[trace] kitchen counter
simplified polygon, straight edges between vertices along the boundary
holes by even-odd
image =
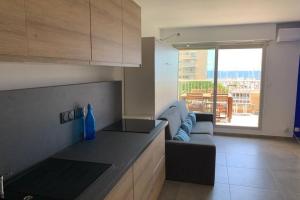
[[[67,148],[53,156],[55,158],[68,159],[73,160],[112,164],[112,166],[94,182],[76,199],[81,200],[99,200],[104,198],[127,170],[135,161],[160,132],[160,131],[166,127],[167,123],[166,121],[159,121],[158,125],[148,133],[117,132],[113,131],[101,131],[97,132],[96,139],[92,141],[83,141]]]

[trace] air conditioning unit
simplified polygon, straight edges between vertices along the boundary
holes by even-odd
[[[284,23],[282,24],[277,24],[277,42],[287,42],[296,41],[300,41],[300,23]]]

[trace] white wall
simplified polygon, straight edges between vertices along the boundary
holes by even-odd
[[[292,135],[296,97],[297,79],[300,50],[300,42],[278,43],[274,41],[276,36],[276,28],[275,24],[261,24],[256,25],[246,25],[232,26],[185,28],[169,29],[161,29],[161,37],[165,37],[173,33],[180,32],[182,36],[170,39],[169,42],[174,43],[186,43],[209,42],[243,41],[254,40],[272,40],[266,50],[266,57],[264,83],[264,88],[262,130],[243,130],[228,128],[216,129],[217,132],[226,132],[230,133],[267,135],[288,137]]]
[[[26,88],[67,84],[78,83],[93,82],[97,81],[118,80],[123,80],[123,72],[122,68],[101,67],[78,65],[49,64],[39,63],[27,63],[5,62],[0,62],[0,90],[4,90]]]
[[[178,54],[179,54],[178,50],[167,44],[156,39],[155,44],[155,101],[155,117],[156,119],[168,108],[176,102],[178,95]]]
[[[178,66],[178,50],[174,48],[170,45],[155,39],[154,37],[146,37],[142,39],[142,58],[143,68],[129,68],[125,69],[124,87],[125,91],[125,113],[126,117],[133,118],[135,117],[152,119],[157,118],[171,105],[175,103],[177,99],[177,88]]]
[[[148,21],[142,16],[142,37],[152,37],[159,38],[160,34],[160,31],[158,27],[152,24]]]

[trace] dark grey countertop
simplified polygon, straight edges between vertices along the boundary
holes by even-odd
[[[104,163],[112,164],[112,166],[85,190],[77,199],[80,200],[99,200],[104,198],[127,170],[134,162],[159,133],[162,129],[166,127],[167,123],[166,121],[161,121],[151,132],[146,134],[144,133],[117,132],[111,131],[101,131],[97,132],[96,139],[92,141],[83,141],[69,147],[53,156],[56,158],[84,161]]]

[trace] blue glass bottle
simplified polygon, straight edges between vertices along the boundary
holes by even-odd
[[[95,139],[96,133],[95,124],[95,120],[93,112],[93,109],[91,105],[89,103],[87,109],[87,114],[85,120],[85,140],[91,140]]]

